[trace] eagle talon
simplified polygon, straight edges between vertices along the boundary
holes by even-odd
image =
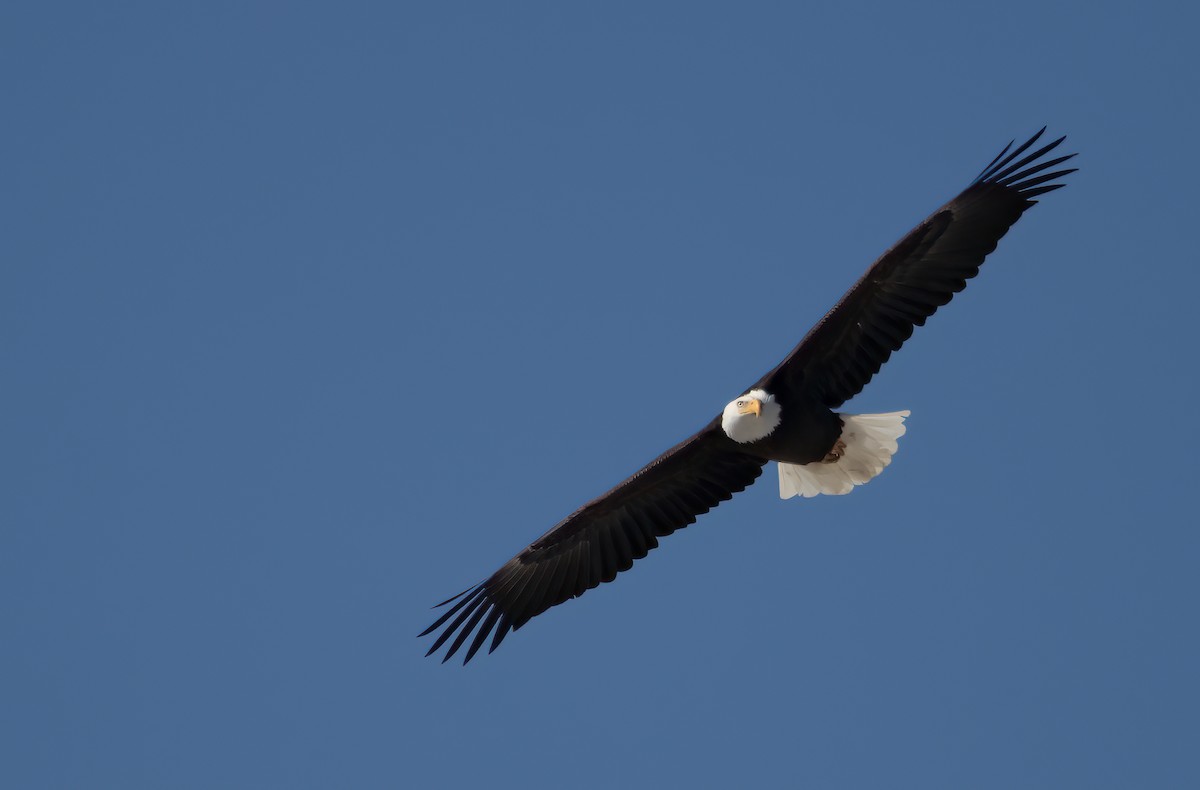
[[[843,440],[839,438],[832,449],[826,455],[822,461],[822,463],[835,463],[843,457],[846,449],[846,444]]]

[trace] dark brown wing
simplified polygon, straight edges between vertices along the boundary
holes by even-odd
[[[742,454],[720,429],[718,418],[693,437],[671,449],[607,493],[580,508],[510,560],[488,580],[439,605],[458,602],[419,636],[444,628],[426,655],[430,655],[455,636],[442,662],[452,657],[475,631],[463,663],[470,660],[495,628],[489,653],[499,645],[509,630],[516,630],[533,617],[614,578],[658,545],[658,538],[671,534],[750,485],[761,473],[765,461]]]
[[[978,273],[980,265],[1022,213],[1037,202],[1034,198],[1064,185],[1047,183],[1075,171],[1071,169],[1046,172],[1075,154],[1039,161],[1066,138],[1060,138],[1028,155],[1021,157],[1043,134],[1044,128],[1010,154],[1008,145],[963,192],[937,211],[883,255],[783,361],[755,385],[771,391],[810,392],[829,408],[836,408],[862,390],[884,363],[938,307],[947,303]]]

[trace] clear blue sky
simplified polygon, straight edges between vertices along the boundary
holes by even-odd
[[[1195,12],[1125,4],[441,3],[236,3],[9,3],[0,12],[0,371],[0,784],[13,788],[777,787],[1050,788],[1197,787],[1200,728],[1200,543],[1196,515],[1198,67]],[[478,581],[571,510],[698,428],[781,357],[883,249],[967,183],[1004,143],[1045,125],[1068,138],[1081,170],[1019,223],[968,290],[915,334],[850,410],[914,412],[894,465],[851,497],[779,502],[772,476],[674,537],[617,582],[551,611],[466,668],[422,658],[431,604]]]

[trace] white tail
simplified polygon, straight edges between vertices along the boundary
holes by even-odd
[[[796,496],[813,497],[819,494],[842,495],[849,493],[855,486],[864,484],[876,476],[889,464],[898,447],[897,440],[907,432],[903,420],[911,414],[909,410],[888,413],[861,415],[839,415],[843,422],[842,441],[846,444],[842,457],[833,462],[819,461],[802,465],[779,463],[780,497],[784,499]]]

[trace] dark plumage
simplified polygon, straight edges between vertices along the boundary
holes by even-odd
[[[604,582],[610,581],[658,545],[658,539],[694,522],[698,517],[753,483],[769,460],[809,466],[839,462],[838,443],[845,419],[832,411],[859,392],[912,332],[977,274],[984,258],[1038,196],[1064,186],[1053,182],[1075,169],[1052,170],[1074,154],[1043,160],[1064,137],[1027,154],[1045,128],[1010,153],[1011,142],[963,192],[931,215],[880,257],[781,363],[746,392],[760,392],[778,404],[775,421],[762,438],[734,440],[719,415],[694,436],[672,448],[606,494],[584,505],[512,558],[487,580],[438,605],[454,604],[420,636],[442,629],[427,655],[450,643],[443,662],[467,644],[464,664],[492,637],[489,652],[533,617]]]

